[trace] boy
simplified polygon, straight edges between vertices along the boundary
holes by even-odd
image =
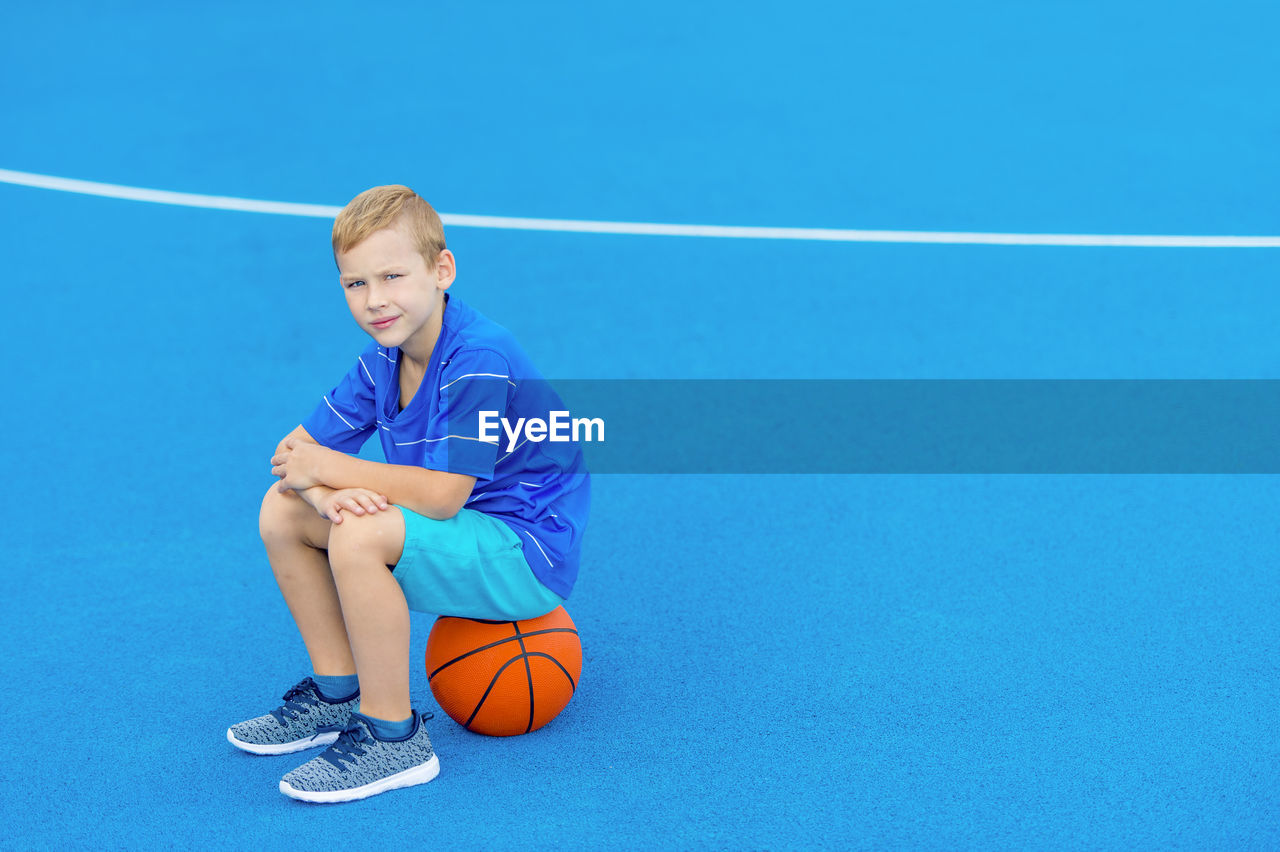
[[[382,186],[362,192],[337,215],[331,237],[341,283],[353,318],[373,339],[344,379],[276,449],[271,472],[279,478],[263,499],[259,527],[272,569],[308,652],[314,673],[287,692],[280,708],[227,729],[231,744],[256,754],[281,754],[329,744],[327,751],[282,778],[281,792],[306,801],[346,801],[432,780],[439,769],[420,714],[409,705],[409,610],[502,621],[547,614],[567,599],[576,577],[589,500],[589,478],[576,443],[492,441],[493,426],[481,431],[479,419],[542,417],[564,407],[508,332],[446,292],[456,277],[455,258],[445,245],[441,221],[429,204],[406,186]],[[381,464],[351,456],[376,431],[388,460]]]

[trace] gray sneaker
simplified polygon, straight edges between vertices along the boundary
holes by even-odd
[[[364,798],[393,789],[427,783],[439,774],[439,762],[426,731],[423,719],[430,718],[413,709],[414,727],[410,734],[400,739],[383,740],[376,737],[366,716],[353,711],[339,739],[320,755],[284,776],[279,786],[282,793],[298,800],[323,803],[351,801]]]
[[[227,731],[227,739],[233,745],[245,751],[262,755],[286,754],[333,743],[359,703],[359,692],[339,701],[331,701],[323,697],[313,679],[308,677],[292,688],[283,696],[284,704],[268,714],[233,725]]]

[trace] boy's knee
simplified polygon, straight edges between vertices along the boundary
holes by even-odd
[[[336,570],[344,566],[368,562],[376,559],[378,564],[394,564],[399,561],[403,548],[405,535],[403,516],[397,507],[392,506],[385,510],[359,516],[344,512],[341,524],[331,524],[328,540],[330,562]]]
[[[303,510],[315,514],[314,510],[303,500],[295,494],[281,494],[273,484],[264,496],[260,509],[259,522],[260,535],[265,543],[271,543],[283,540],[298,540],[304,532]]]

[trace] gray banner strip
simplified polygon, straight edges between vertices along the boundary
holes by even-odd
[[[901,380],[557,380],[551,383],[570,417],[603,421],[603,440],[579,440],[590,471],[602,473],[1279,473],[1280,461],[1280,380]]]

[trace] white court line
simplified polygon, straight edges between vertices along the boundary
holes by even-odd
[[[1280,248],[1280,236],[1123,235],[909,231],[730,226],[523,218],[441,213],[442,222],[449,226],[500,229],[634,235],[845,242],[1096,247],[1232,248]],[[338,206],[269,201],[176,192],[102,183],[0,169],[0,182],[82,194],[173,205],[332,219],[342,209]]]

